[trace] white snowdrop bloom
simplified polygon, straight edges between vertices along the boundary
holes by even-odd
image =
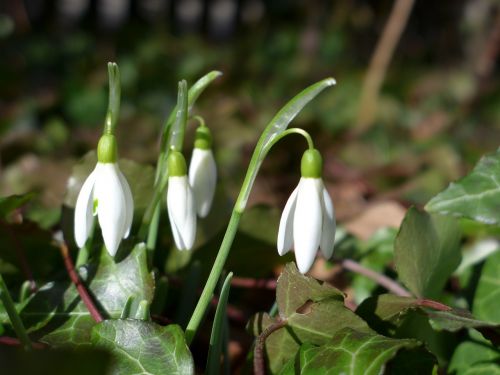
[[[169,173],[167,195],[167,207],[170,224],[175,244],[179,250],[190,250],[193,246],[196,235],[196,210],[195,199],[186,174],[186,164],[183,155],[179,152],[175,151],[171,151],[168,158],[168,169]]]
[[[297,266],[301,273],[306,273],[313,263],[319,247],[325,258],[329,259],[333,252],[336,225],[335,221],[333,204],[321,178],[322,161],[319,152],[313,148],[304,153],[301,166],[302,176],[297,187],[292,193],[286,204],[280,220],[277,245],[279,255],[283,255],[294,247]]]
[[[81,189],[76,202],[74,220],[74,232],[77,245],[82,248],[89,237],[93,221],[93,215],[97,215],[105,246],[111,256],[115,255],[122,239],[128,237],[133,219],[134,204],[130,188],[116,161],[116,142],[113,135],[102,135],[98,148],[98,162],[92,173],[88,176]]]
[[[195,198],[196,210],[199,217],[203,218],[207,216],[210,210],[215,192],[217,176],[217,172],[215,160],[211,148],[211,137],[210,130],[205,126],[201,126],[196,130],[195,146],[193,151],[189,168],[189,183],[192,189]]]

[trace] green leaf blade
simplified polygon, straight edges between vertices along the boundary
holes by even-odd
[[[455,219],[438,215],[433,215],[420,211],[415,208],[409,208],[395,241],[395,264],[399,277],[413,294],[421,298],[425,297],[434,298],[440,294],[448,278],[459,265],[461,258],[461,254],[459,250],[459,243],[461,236],[460,230]]]
[[[188,375],[194,374],[194,364],[193,359],[186,344],[182,329],[176,325],[171,325],[163,327],[151,322],[136,320],[108,320],[100,323],[92,329],[92,342],[96,347],[110,350],[112,357],[112,362],[110,374],[149,375],[171,374]]]
[[[460,180],[449,185],[448,188],[430,200],[425,207],[427,211],[456,216],[459,217],[466,217],[483,223],[499,225],[500,221],[500,150],[494,154],[486,156],[481,159],[475,167],[472,172]]]

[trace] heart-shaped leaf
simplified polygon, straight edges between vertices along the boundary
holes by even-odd
[[[338,374],[355,375],[359,374],[370,375],[375,375],[383,373],[403,373],[402,364],[410,362],[417,364],[409,373],[418,374],[427,374],[432,372],[435,361],[432,355],[424,350],[421,342],[411,339],[394,339],[375,334],[358,332],[349,328],[344,328],[336,333],[328,343],[319,347],[308,345],[302,346],[296,358],[292,360],[294,366],[287,365],[287,371],[280,372],[282,375],[289,374],[296,374],[299,367],[301,375],[314,374]],[[404,360],[396,358],[397,354],[404,354]]]
[[[455,219],[443,216],[433,215],[420,211],[415,208],[409,208],[395,241],[395,265],[400,278],[413,294],[419,297],[435,298],[439,295],[449,277],[459,264],[461,259],[461,254],[459,250],[460,231]]]
[[[110,374],[145,375],[160,375],[167,374],[190,375],[194,374],[194,362],[186,343],[182,329],[176,325],[171,325],[164,327],[151,322],[136,320],[108,320],[100,323],[92,329],[92,342],[96,347],[110,350],[112,358]]]
[[[272,373],[277,373],[289,359],[293,357],[301,344],[306,342],[318,345],[324,344],[330,340],[336,332],[345,327],[350,327],[363,332],[372,332],[366,323],[358,316],[344,306],[344,298],[343,293],[333,287],[299,273],[294,263],[288,263],[278,280],[277,291],[277,301],[280,319],[288,321],[286,326],[269,335],[265,343],[265,349]],[[276,323],[278,319],[270,317],[267,313],[260,313],[255,316],[249,324],[250,328],[256,336],[272,324]]]
[[[470,174],[458,181],[449,185],[448,188],[430,200],[425,207],[427,211],[457,216],[470,218],[483,223],[490,224],[500,224],[500,150],[494,154],[486,156],[481,159]]]

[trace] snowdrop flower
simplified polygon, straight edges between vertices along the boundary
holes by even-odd
[[[319,246],[326,260],[332,256],[334,243],[336,225],[335,221],[333,204],[321,178],[322,162],[320,153],[315,149],[309,149],[304,153],[301,163],[301,178],[297,187],[292,193],[285,206],[280,222],[277,244],[279,254],[283,255],[294,247],[296,261],[299,271],[304,274],[309,270],[313,263]]]
[[[170,224],[176,246],[180,250],[190,250],[194,243],[196,232],[196,209],[194,196],[188,181],[186,164],[183,155],[177,151],[170,151],[168,158],[168,174],[169,172],[167,195],[167,207]]]
[[[215,191],[217,175],[217,171],[214,157],[211,148],[212,138],[209,128],[205,126],[201,126],[196,129],[195,144],[189,168],[189,183],[192,189],[194,195],[197,213],[200,218],[206,217],[211,207]]]
[[[98,162],[94,170],[87,178],[82,187],[78,196],[75,208],[74,225],[75,241],[81,249],[89,237],[93,222],[93,216],[97,215],[105,246],[111,256],[115,255],[122,239],[128,237],[133,219],[134,206],[130,188],[117,163],[117,145],[114,135],[106,134],[101,137],[98,146]]]

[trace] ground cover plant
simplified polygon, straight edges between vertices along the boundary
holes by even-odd
[[[213,70],[188,88],[185,80],[179,82],[177,103],[163,127],[156,171],[132,161],[119,160],[115,133],[119,131],[120,85],[119,67],[109,62],[109,105],[103,132],[95,152],[86,155],[68,182],[68,220],[72,225],[52,234],[37,227],[36,245],[59,249],[67,273],[49,279],[41,286],[31,277],[21,282],[15,297],[1,278],[3,342],[20,342],[27,356],[36,351],[68,350],[88,361],[97,351],[103,360],[92,360],[92,370],[120,374],[195,373],[195,363],[190,347],[213,300],[216,307],[211,329],[205,372],[214,374],[229,368],[227,311],[233,273],[226,263],[259,168],[272,147],[290,135],[301,135],[308,146],[302,157],[300,182],[285,206],[276,236],[279,256],[294,248],[295,260],[286,264],[276,282],[276,301],[270,311],[257,313],[249,320],[247,328],[256,338],[246,366],[256,373],[363,373],[431,373],[441,368],[467,373],[498,370],[497,347],[500,335],[496,306],[498,254],[478,243],[468,259],[461,259],[461,218],[492,224],[500,222],[494,199],[500,192],[498,172],[499,154],[483,157],[471,173],[431,199],[424,209],[409,208],[397,232],[378,232],[360,255],[360,260],[393,256],[383,248],[389,244],[395,249],[392,260],[400,282],[349,259],[351,269],[392,292],[370,295],[355,309],[345,301],[345,292],[305,275],[313,265],[318,249],[327,261],[332,257],[335,240],[340,254],[347,239],[343,236],[335,238],[336,226],[333,205],[322,180],[322,157],[307,131],[288,126],[306,104],[336,81],[328,78],[308,87],[288,102],[268,124],[257,143],[215,259],[204,262],[210,271],[207,281],[201,281],[201,260],[194,260],[184,278],[174,320],[163,315],[171,286],[170,273],[161,270],[156,255],[163,250],[157,247],[162,207],[166,203],[172,238],[169,257],[189,263],[196,236],[197,217],[206,218],[214,197],[217,171],[212,152],[212,135],[203,118],[191,115],[196,99],[221,73]],[[19,230],[20,210],[33,196],[27,194],[4,197],[1,202],[4,227],[10,231]],[[189,172],[182,152],[185,132],[190,122],[197,126]],[[466,287],[441,302],[447,281],[460,267],[459,280]],[[33,261],[20,246],[14,253],[21,258],[26,277]],[[455,342],[451,359],[443,353],[442,340]],[[74,265],[68,243],[76,244],[76,261]],[[476,288],[472,300],[467,300],[465,293],[468,287]],[[487,257],[485,265],[477,270],[473,266]],[[59,263],[45,264],[50,274]],[[473,350],[467,357],[459,355],[462,350]],[[18,362],[8,361],[10,366],[20,366]],[[258,219],[266,221],[265,212]]]
[[[227,38],[213,28],[211,9],[202,17],[209,37],[166,30],[160,12],[157,23],[136,16],[143,2],[134,2],[130,23],[96,32],[88,18],[83,29],[73,28],[79,22],[64,19],[64,26],[56,26],[47,15],[65,11],[54,6],[39,22],[29,14],[23,30],[22,5],[29,11],[31,2],[18,2],[10,25],[10,6],[0,5],[0,94],[0,373],[17,374],[324,374],[500,374],[499,257],[499,150],[500,128],[498,63],[500,22],[498,2],[487,0],[431,4],[404,0],[389,2],[296,2],[288,8],[265,2],[268,27],[245,18],[245,6],[263,1],[238,1],[240,31]],[[230,1],[201,2],[208,9]],[[173,16],[181,5],[197,1],[172,2]]]

